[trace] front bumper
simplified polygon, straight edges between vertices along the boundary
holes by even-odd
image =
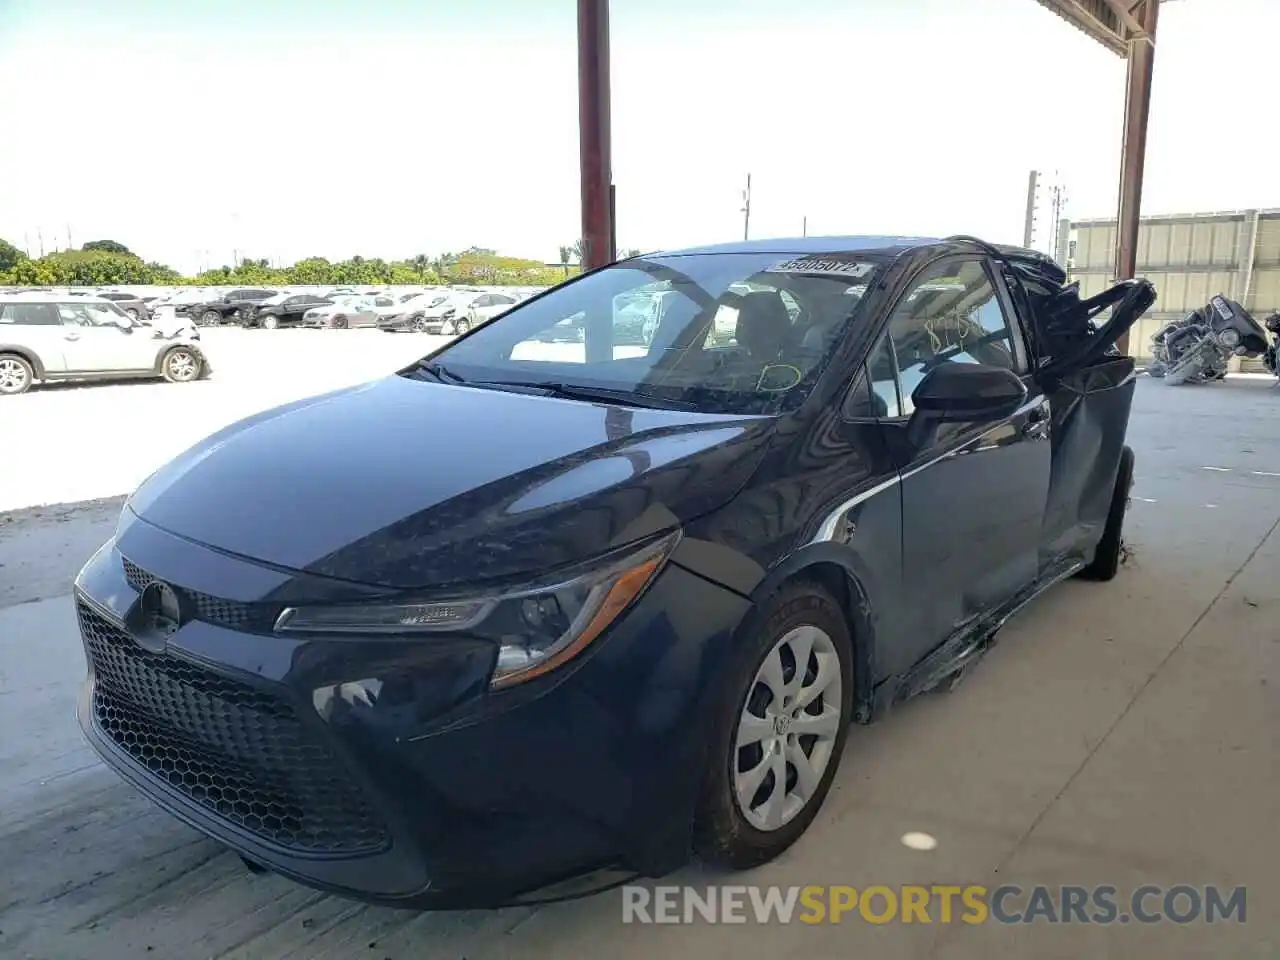
[[[314,887],[370,901],[422,908],[501,905],[521,894],[600,867],[619,866],[656,876],[686,859],[709,719],[704,691],[747,603],[670,563],[639,604],[582,658],[557,673],[498,695],[486,693],[493,652],[476,642],[392,641],[284,637],[271,632],[270,597],[293,601],[320,588],[314,578],[267,569],[203,549],[135,519],[92,558],[76,580],[76,601],[89,667],[78,715],[89,741],[111,767],[175,816],[266,867]],[[136,626],[140,586],[159,576],[174,586],[192,616],[156,650],[143,649]],[[354,698],[326,721],[316,709],[316,691],[378,678],[382,691],[367,710]]]

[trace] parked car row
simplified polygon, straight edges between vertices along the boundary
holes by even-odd
[[[340,328],[373,327],[389,332],[464,333],[493,319],[534,293],[536,289],[486,290],[480,288],[431,287],[419,290],[359,293],[343,287],[322,293],[256,288],[232,289],[215,297],[183,291],[156,300],[149,308],[171,307],[178,317],[187,317],[200,326],[235,324],[250,328],[274,329],[284,327]]]

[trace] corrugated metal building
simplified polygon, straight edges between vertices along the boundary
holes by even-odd
[[[1143,217],[1138,236],[1138,275],[1149,279],[1157,286],[1158,298],[1153,310],[1135,327],[1130,337],[1130,352],[1143,359],[1150,356],[1150,336],[1163,324],[1205,305],[1213,294],[1221,293],[1241,303],[1260,320],[1280,308],[1280,208]],[[1092,296],[1113,282],[1116,226],[1115,220],[1084,220],[1061,223],[1058,250],[1068,250],[1066,266],[1072,278],[1080,281],[1082,296]]]

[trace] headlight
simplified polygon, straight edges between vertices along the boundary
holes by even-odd
[[[1239,332],[1231,328],[1223,329],[1219,334],[1219,338],[1223,345],[1229,348],[1235,348],[1240,342],[1241,338]]]
[[[678,540],[678,532],[625,555],[606,557],[583,572],[545,580],[513,590],[421,603],[287,608],[276,621],[277,632],[419,637],[424,634],[466,634],[492,640],[498,649],[491,685],[494,689],[515,685],[551,671],[581,653],[644,592],[663,566]]]

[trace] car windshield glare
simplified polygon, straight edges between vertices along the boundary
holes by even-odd
[[[808,396],[858,311],[862,294],[878,276],[879,261],[859,254],[832,254],[726,253],[640,258],[620,263],[563,285],[538,298],[517,305],[433,356],[455,380],[494,388],[565,387],[612,392],[624,402],[627,395],[710,413],[769,415],[793,410]]]

